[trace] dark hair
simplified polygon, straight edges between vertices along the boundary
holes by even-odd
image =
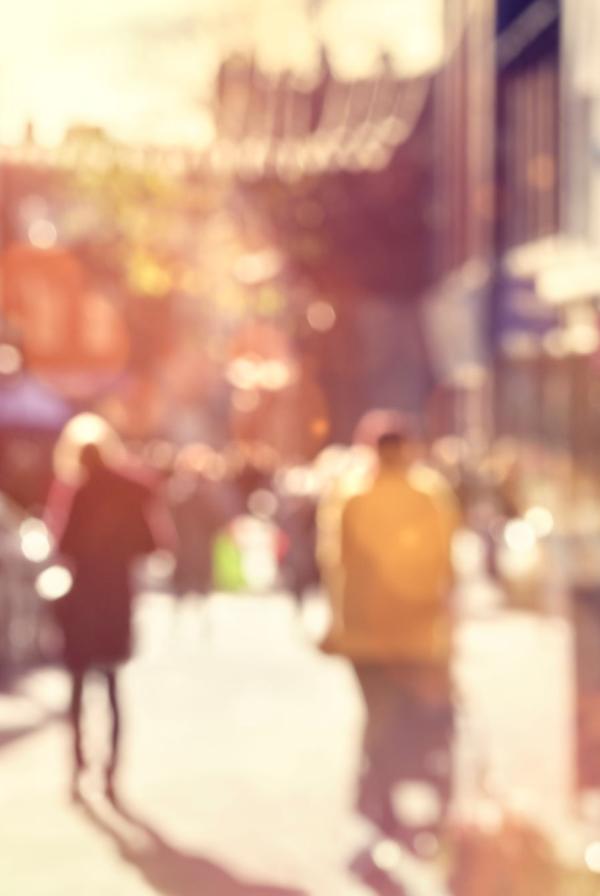
[[[398,429],[384,432],[378,437],[376,445],[379,453],[385,452],[387,450],[401,448],[406,443],[407,439],[406,433]]]
[[[99,446],[95,443],[87,443],[82,446],[80,454],[80,462],[82,467],[89,472],[96,470],[104,466],[104,460]]]

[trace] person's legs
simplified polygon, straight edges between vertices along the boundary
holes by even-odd
[[[365,704],[366,714],[363,744],[363,763],[358,802],[358,810],[376,826],[375,839],[354,858],[350,870],[380,894],[404,892],[397,882],[400,871],[400,851],[407,848],[418,851],[418,835],[431,834],[426,842],[435,846],[449,798],[450,766],[450,748],[452,711],[446,680],[446,670],[410,664],[382,665],[355,665],[355,670]],[[402,782],[421,782],[439,797],[440,815],[422,820],[405,816],[402,806]]]
[[[78,781],[79,775],[85,766],[85,761],[83,753],[81,723],[83,689],[85,673],[83,669],[75,669],[71,671],[71,698],[69,710],[69,720],[71,727],[73,742],[73,756],[74,757],[72,791],[75,796],[78,792]]]
[[[106,772],[106,787],[107,793],[112,793],[114,786],[114,779],[118,763],[120,741],[121,725],[120,710],[118,698],[116,670],[105,670],[111,719],[110,742],[110,752]]]
[[[392,800],[392,788],[395,781],[395,756],[402,748],[402,737],[406,734],[398,730],[397,719],[404,695],[393,670],[384,665],[371,664],[365,665],[355,665],[355,670],[365,706],[366,713],[362,755],[362,766],[357,808],[375,827],[374,835],[363,849],[359,851],[350,864],[350,870],[375,892],[384,896],[403,896],[406,892],[402,885],[394,876],[395,854],[390,857],[389,848],[393,841],[397,825],[394,815]]]
[[[390,790],[387,779],[388,767],[386,755],[390,747],[389,740],[391,715],[396,687],[385,666],[372,664],[359,664],[354,667],[363,698],[366,712],[362,749],[361,774],[358,801],[359,811],[368,818],[384,833],[389,833],[393,827],[393,816]]]

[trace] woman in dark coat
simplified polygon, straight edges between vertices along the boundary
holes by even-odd
[[[132,590],[130,583],[130,565],[135,556],[154,550],[155,544],[149,521],[149,510],[152,494],[149,488],[110,467],[104,460],[98,446],[90,444],[83,447],[80,460],[84,478],[66,506],[50,508],[50,514],[62,516],[64,521],[57,543],[58,550],[72,566],[73,584],[70,593],[59,602],[57,617],[63,635],[65,663],[72,677],[72,692],[70,716],[74,740],[74,768],[73,795],[78,796],[79,776],[86,764],[82,749],[81,720],[83,686],[86,672],[99,669],[106,681],[112,720],[110,756],[106,771],[106,787],[108,794],[112,791],[118,756],[120,721],[116,675],[116,667],[129,657],[131,649]]]

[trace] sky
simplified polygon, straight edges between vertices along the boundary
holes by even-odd
[[[0,42],[0,143],[19,143],[28,120],[33,122],[38,141],[48,145],[58,144],[69,125],[87,123],[103,127],[116,137],[129,142],[192,145],[198,147],[211,143],[214,129],[210,107],[211,90],[220,60],[230,52],[251,47],[262,68],[275,74],[288,67],[305,83],[313,82],[318,71],[321,41],[327,45],[330,61],[338,77],[347,81],[371,73],[383,51],[389,53],[399,73],[410,75],[426,73],[439,64],[444,45],[441,14],[444,0],[321,0],[318,17],[307,17],[308,0],[104,0],[103,4],[68,0],[19,0],[4,14]]]

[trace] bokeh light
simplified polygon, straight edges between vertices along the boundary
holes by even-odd
[[[16,347],[8,344],[0,344],[0,374],[8,376],[14,374],[20,370],[23,361],[21,353]]]
[[[31,244],[35,247],[42,250],[51,248],[56,244],[58,236],[56,227],[51,221],[44,219],[39,219],[32,222],[28,229],[28,237]]]
[[[323,301],[317,301],[309,304],[306,314],[309,325],[315,330],[319,332],[326,332],[334,327],[336,320],[336,311],[330,303]]]
[[[38,563],[46,561],[50,556],[52,549],[52,544],[50,535],[45,525],[41,520],[31,518],[24,521],[19,528],[22,554],[31,562]]]
[[[532,524],[523,520],[515,519],[508,522],[505,527],[504,532],[504,538],[507,545],[513,552],[526,552],[530,551],[535,547],[536,541],[536,533]]]
[[[596,874],[600,874],[600,841],[594,841],[588,845],[585,851],[585,864],[590,871]]]
[[[277,498],[271,491],[264,489],[258,489],[251,494],[248,499],[248,509],[251,514],[261,519],[270,519],[276,514],[278,505]]]
[[[65,596],[71,589],[73,582],[73,577],[70,571],[66,567],[58,565],[54,565],[45,569],[37,576],[35,584],[36,590],[39,595],[43,600],[50,601],[55,601]]]
[[[538,537],[542,538],[551,534],[555,525],[553,516],[549,509],[541,506],[535,506],[529,508],[525,513],[524,518],[527,523],[530,524]]]

